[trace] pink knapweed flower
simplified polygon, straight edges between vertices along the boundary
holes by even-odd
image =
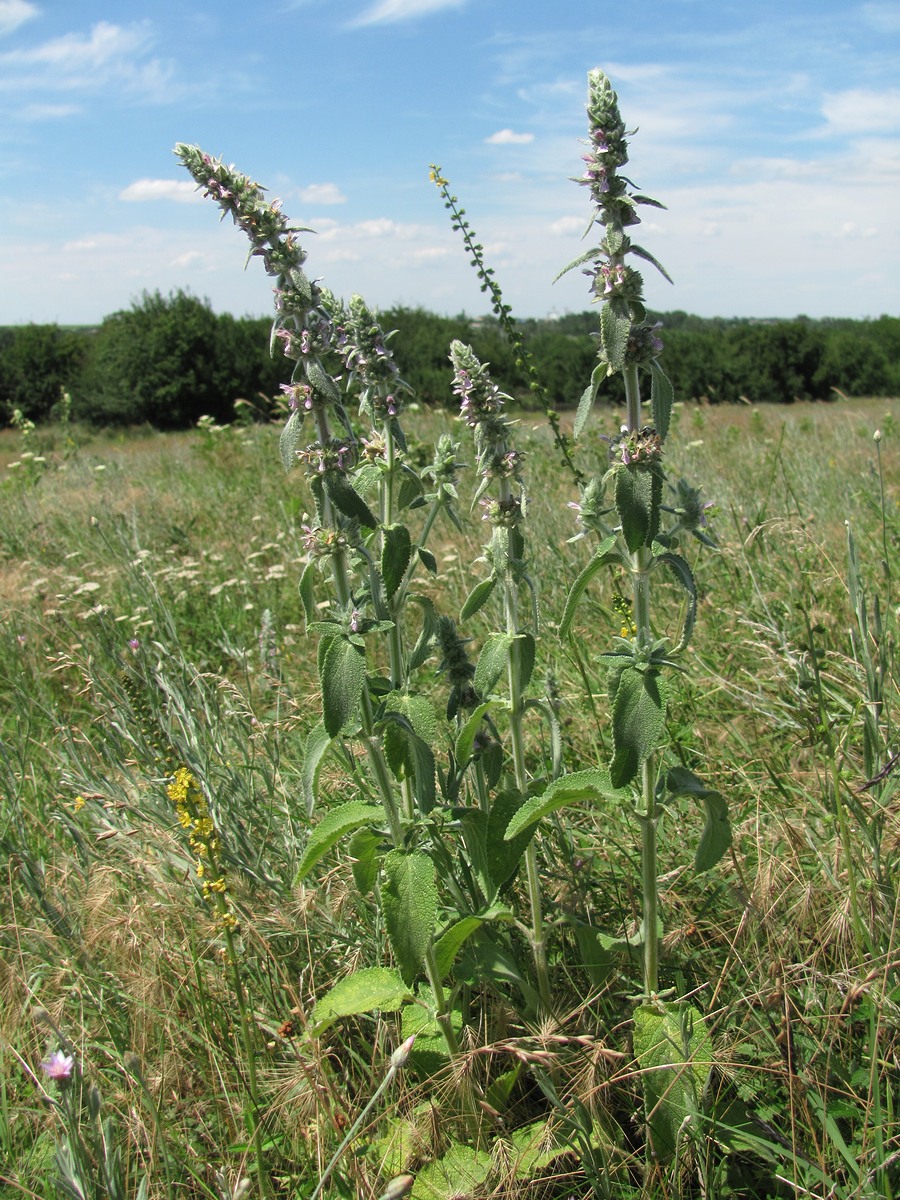
[[[74,1065],[74,1056],[65,1054],[62,1050],[56,1050],[48,1059],[40,1064],[48,1079],[58,1082],[68,1081],[72,1076]]]

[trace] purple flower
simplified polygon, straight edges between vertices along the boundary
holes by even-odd
[[[40,1064],[48,1079],[61,1083],[69,1080],[72,1076],[74,1065],[74,1056],[65,1054],[62,1050],[57,1050],[48,1059]]]
[[[128,645],[132,652],[137,652],[140,647],[140,643],[137,638],[129,639]]]

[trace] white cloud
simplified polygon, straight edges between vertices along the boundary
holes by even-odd
[[[336,205],[345,203],[347,198],[336,184],[329,182],[309,185],[300,190],[299,195],[303,202],[312,205]]]
[[[22,25],[39,14],[39,9],[27,0],[0,0],[0,36],[13,32]]]
[[[139,202],[163,200],[187,203],[202,201],[203,197],[193,182],[186,180],[150,179],[144,178],[131,183],[119,193],[118,199],[128,202]]]
[[[530,144],[534,139],[534,134],[527,132],[518,133],[509,128],[505,128],[498,131],[485,138],[485,143],[495,145],[511,145]]]
[[[900,128],[900,88],[891,88],[880,92],[867,89],[855,89],[834,93],[826,98],[821,107],[832,132],[845,133],[882,133],[891,132]]]
[[[356,27],[378,24],[402,22],[442,11],[448,9],[462,7],[468,0],[379,0],[357,17],[351,24]]]
[[[551,223],[548,228],[550,233],[559,236],[564,236],[579,235],[584,233],[587,223],[587,217],[583,216],[565,216]]]
[[[19,118],[28,121],[40,121],[60,119],[75,115],[81,111],[77,106],[69,104],[49,104],[33,103],[19,111]]]
[[[93,27],[89,36],[73,32],[29,48],[5,53],[0,60],[7,65],[46,65],[66,73],[95,70],[143,47],[150,40],[149,26],[145,23],[128,29],[102,21]]]
[[[119,94],[141,94],[161,101],[171,101],[175,95],[172,79],[172,65],[157,58],[146,58],[154,40],[151,25],[145,21],[126,27],[102,21],[95,24],[88,33],[70,33],[27,47],[0,53],[0,90],[21,94],[31,91],[39,92],[43,101],[49,93],[64,91],[95,92],[112,84],[119,89]]]

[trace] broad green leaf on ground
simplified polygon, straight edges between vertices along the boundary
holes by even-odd
[[[411,1200],[474,1200],[484,1194],[481,1187],[489,1177],[492,1167],[492,1158],[489,1150],[478,1150],[455,1142],[442,1158],[429,1164],[418,1173],[411,1194]]]
[[[699,1011],[687,1003],[666,1006],[642,1005],[635,1010],[633,1038],[635,1058],[639,1064],[651,1142],[655,1156],[662,1161],[670,1160],[676,1152],[679,1134],[685,1121],[698,1113],[698,1101],[711,1067],[712,1057],[711,1041]]]
[[[397,971],[382,967],[374,967],[359,970],[339,981],[314,1006],[311,1016],[311,1024],[316,1035],[320,1034],[337,1019],[374,1011],[395,1012],[414,997]]]

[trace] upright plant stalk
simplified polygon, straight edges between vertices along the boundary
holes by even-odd
[[[516,792],[524,799],[528,791],[524,738],[524,691],[533,662],[534,637],[521,629],[519,612],[520,588],[532,586],[525,569],[525,545],[522,529],[525,512],[525,492],[521,474],[522,454],[509,446],[510,422],[502,412],[507,399],[491,381],[487,368],[464,343],[453,341],[450,355],[454,370],[454,390],[460,400],[460,415],[474,432],[478,471],[481,477],[473,503],[481,501],[492,530],[488,552],[493,582],[500,587],[504,616],[509,714],[510,748]],[[541,888],[533,839],[525,852],[526,876],[531,914],[531,945],[542,1008],[549,1012],[552,1002],[546,951]],[[496,497],[486,495],[491,486],[496,484]],[[524,648],[528,646],[527,664]]]
[[[664,505],[663,444],[668,432],[673,398],[671,386],[656,359],[662,348],[656,325],[647,322],[641,275],[629,265],[629,255],[648,261],[669,278],[650,253],[632,241],[627,230],[639,223],[638,206],[659,203],[630,190],[633,186],[620,172],[628,160],[626,136],[616,96],[602,71],[589,72],[589,139],[583,175],[576,181],[589,188],[594,205],[589,231],[596,224],[604,230],[598,243],[565,268],[585,267],[595,301],[601,305],[598,362],[574,420],[576,437],[582,433],[603,378],[620,372],[625,388],[626,418],[619,434],[609,440],[609,467],[602,480],[596,478],[583,487],[578,508],[582,533],[596,532],[601,544],[573,587],[561,627],[570,629],[574,606],[595,573],[604,566],[623,571],[629,581],[630,611],[612,650],[604,655],[612,710],[613,755],[609,779],[615,788],[631,787],[641,831],[643,997],[655,997],[659,986],[659,930],[658,857],[659,789],[703,797],[710,812],[721,813],[721,798],[684,769],[664,772],[660,750],[664,738],[667,690],[664,673],[689,643],[696,610],[696,589],[689,565],[678,551],[685,534],[712,545],[704,531],[705,509],[696,490],[679,480],[673,506]],[[687,613],[679,643],[655,636],[651,614],[651,583],[665,566],[687,595]],[[643,414],[641,373],[650,375],[650,421]],[[664,511],[675,519],[663,530]]]
[[[224,938],[226,958],[231,974],[247,1071],[247,1083],[251,1105],[251,1131],[257,1170],[263,1195],[267,1197],[274,1195],[264,1156],[262,1134],[262,1106],[256,1068],[256,1050],[253,1033],[253,1020],[241,971],[235,938],[239,923],[232,906],[222,862],[220,841],[211,817],[206,797],[197,779],[186,766],[177,769],[167,785],[167,794],[175,809],[180,825],[186,832],[190,849],[195,858],[197,875],[204,898],[212,907]]]
[[[476,241],[476,236],[465,216],[465,210],[461,208],[457,197],[450,192],[449,183],[439,166],[431,164],[430,179],[438,188],[445,205],[451,216],[454,230],[460,231],[471,262],[481,283],[481,290],[489,294],[493,311],[517,357],[515,365],[527,375],[530,391],[540,401],[552,430],[554,439],[565,466],[577,485],[585,482],[583,474],[573,460],[568,437],[562,432],[559,415],[545,389],[513,315],[511,306],[504,301],[494,270],[485,263],[483,245]]]

